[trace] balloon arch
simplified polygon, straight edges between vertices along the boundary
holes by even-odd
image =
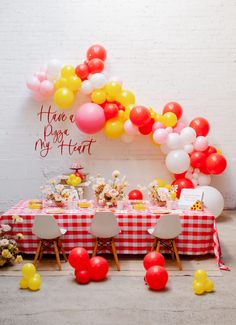
[[[173,102],[167,103],[160,114],[149,108],[135,104],[135,96],[131,91],[123,89],[121,81],[115,77],[108,77],[103,71],[107,53],[103,46],[93,45],[87,51],[87,60],[75,67],[63,64],[57,60],[50,60],[46,67],[35,73],[28,79],[27,85],[36,101],[45,101],[53,97],[53,101],[58,108],[64,110],[70,109],[74,103],[76,94],[80,92],[89,96],[90,101],[78,108],[74,118],[78,129],[87,134],[94,134],[102,130],[109,139],[121,138],[125,143],[131,143],[138,136],[151,135],[154,144],[159,145],[161,150],[166,156],[165,161],[167,169],[174,175],[173,185],[178,185],[179,192],[184,188],[193,188],[199,185],[204,186],[209,185],[211,181],[211,175],[220,174],[224,171],[228,162],[218,149],[210,145],[207,138],[210,128],[209,122],[204,117],[197,117],[187,124],[182,117],[183,110],[179,103]]]

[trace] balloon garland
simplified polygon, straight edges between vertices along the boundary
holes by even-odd
[[[35,73],[28,79],[27,86],[36,101],[45,101],[53,97],[54,104],[60,109],[68,109],[72,107],[77,94],[81,93],[90,96],[90,101],[78,107],[75,116],[75,122],[79,130],[87,134],[94,134],[102,130],[109,139],[121,138],[125,143],[131,143],[138,135],[151,135],[153,142],[159,146],[161,150],[166,156],[165,160],[167,169],[174,174],[173,184],[178,186],[178,196],[182,188],[193,188],[198,185],[205,186],[210,184],[212,175],[223,173],[227,165],[227,161],[220,151],[209,144],[207,137],[210,130],[210,123],[204,117],[196,117],[188,125],[181,119],[183,112],[181,105],[175,102],[170,102],[165,105],[161,114],[157,113],[151,108],[135,104],[135,95],[130,91],[122,88],[122,82],[115,78],[108,78],[103,72],[107,54],[105,48],[100,45],[93,45],[87,51],[87,60],[75,67],[68,65],[63,65],[59,60],[50,60],[46,67]]]

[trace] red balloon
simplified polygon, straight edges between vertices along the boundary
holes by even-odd
[[[89,256],[87,250],[81,247],[73,248],[69,255],[68,260],[71,266],[77,270],[87,270],[89,267]]]
[[[147,270],[151,267],[157,265],[155,266],[160,266],[164,267],[165,263],[165,261],[164,257],[161,253],[154,251],[153,251],[149,253],[144,257],[143,264],[145,269]]]
[[[209,133],[210,127],[210,126],[208,122],[205,118],[199,117],[197,117],[192,120],[189,125],[191,127],[196,131],[196,135],[199,136],[205,136]]]
[[[75,72],[78,77],[82,80],[88,79],[87,78],[89,74],[89,72],[88,65],[86,63],[84,63],[79,65],[75,68]]]
[[[174,174],[175,179],[185,178],[185,176],[186,172],[179,174]]]
[[[77,270],[75,271],[76,281],[80,284],[85,284],[89,283],[90,279],[90,275],[88,270]]]
[[[140,127],[141,126],[150,118],[150,112],[146,107],[142,106],[137,106],[133,108],[132,109],[130,112],[130,119],[133,124]]]
[[[163,114],[168,113],[166,112],[171,112],[175,114],[178,120],[179,119],[180,119],[182,115],[183,111],[182,107],[177,103],[175,102],[170,102],[166,104],[163,109]]]
[[[190,180],[186,178],[182,178],[178,179],[173,182],[172,181],[172,185],[176,185],[178,186],[177,190],[177,194],[176,192],[178,198],[179,198],[181,193],[182,189],[187,188],[194,188],[194,185],[191,180]]]
[[[143,195],[141,191],[137,189],[130,191],[128,195],[130,201],[131,200],[141,200],[143,199]]]
[[[95,58],[87,62],[89,71],[91,74],[98,73],[102,72],[104,68],[104,63],[101,59]]]
[[[116,117],[118,114],[119,109],[117,105],[116,104],[107,102],[104,107],[104,112],[106,120]]]
[[[204,166],[206,159],[206,154],[200,151],[194,151],[190,156],[190,162],[192,167],[196,168],[200,168],[204,167]]]
[[[210,174],[221,174],[225,170],[227,166],[227,162],[224,156],[216,153],[212,153],[214,154],[209,155],[206,160],[206,168]]]
[[[168,279],[168,274],[164,267],[160,266],[153,266],[149,268],[146,273],[145,279],[150,289],[155,290],[160,290],[164,289],[167,283]]]
[[[217,153],[217,149],[216,148],[212,146],[208,146],[208,148],[204,151],[203,152],[208,156],[213,153]]]
[[[105,61],[106,59],[106,51],[104,47],[100,45],[94,45],[90,47],[87,51],[87,59],[90,60],[94,59],[95,58],[102,59],[100,60]]]
[[[118,106],[119,110],[121,110],[125,111],[125,107],[117,101],[112,102],[114,103]]]
[[[156,121],[152,118],[148,118],[150,119],[147,119],[145,123],[140,127],[139,128],[139,132],[144,135],[147,135],[151,133],[152,131],[152,127],[155,122]]]
[[[89,274],[90,272],[90,278],[95,281],[100,281],[104,279],[105,279],[109,269],[109,266],[107,261],[105,258],[98,256],[94,256],[96,257],[92,257],[90,261]]]

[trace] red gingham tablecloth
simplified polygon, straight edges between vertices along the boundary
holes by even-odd
[[[219,239],[216,227],[215,218],[212,213],[205,211],[181,211],[180,216],[183,232],[176,238],[176,243],[180,254],[193,255],[215,254],[218,264],[221,269],[228,269],[221,260],[221,251]],[[153,241],[153,237],[148,234],[147,230],[155,225],[160,215],[153,214],[149,211],[121,211],[116,213],[121,232],[115,239],[115,242],[118,254],[145,254],[150,251]],[[95,239],[89,232],[91,221],[94,215],[95,211],[91,209],[78,209],[66,211],[66,214],[58,214],[54,215],[60,226],[67,229],[66,233],[62,238],[63,245],[67,254],[75,247],[82,246],[92,253],[95,242]],[[35,254],[38,242],[38,238],[32,234],[32,227],[35,215],[42,214],[46,215],[46,211],[27,209],[28,201],[20,201],[17,205],[5,213],[1,218],[1,222],[13,226],[13,234],[20,233],[24,234],[24,239],[19,242],[19,249],[24,253]],[[12,216],[17,215],[23,217],[23,223],[13,225]]]

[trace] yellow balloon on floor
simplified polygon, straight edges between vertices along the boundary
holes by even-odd
[[[171,112],[168,112],[166,113],[162,116],[161,121],[167,128],[168,126],[171,127],[175,126],[177,122],[177,118],[175,114]]]
[[[22,278],[19,282],[20,288],[23,289],[27,289],[28,287],[28,280],[27,280],[24,278]]]
[[[92,101],[97,104],[101,104],[105,102],[106,100],[106,92],[103,90],[97,89],[93,91],[91,97]]]
[[[38,277],[34,277],[34,276],[30,278],[29,283],[29,289],[33,291],[39,290],[40,289],[41,281]]]
[[[122,90],[120,94],[117,98],[117,101],[121,103],[124,106],[132,104],[135,104],[135,97],[133,93],[131,91],[127,90]]]
[[[81,88],[82,82],[80,78],[76,76],[70,76],[68,79],[68,88],[73,91],[77,91]]]
[[[194,275],[194,279],[200,281],[205,281],[207,279],[207,275],[206,271],[205,271],[201,269],[197,269],[199,270],[195,271]]]
[[[106,83],[105,89],[107,96],[110,96],[107,98],[111,97],[109,98],[114,98],[114,99],[118,97],[120,95],[122,88],[121,84],[117,82],[113,81]]]
[[[61,70],[61,77],[68,78],[74,75],[75,75],[75,71],[74,67],[69,65],[65,65]]]
[[[31,263],[28,263],[24,264],[21,271],[22,271],[22,274],[25,279],[28,280],[35,275],[36,271],[36,270],[35,266]]]
[[[59,88],[54,94],[54,103],[59,107],[57,108],[63,109],[67,109],[71,107],[74,101],[74,95],[73,91],[65,87],[61,87],[63,88]]]
[[[208,279],[205,281],[205,291],[209,293],[209,292],[213,292],[214,290],[214,282],[212,280]]]
[[[111,119],[106,122],[104,130],[105,135],[109,138],[118,138],[122,135],[124,131],[123,122],[120,121],[120,119],[116,118],[112,119]]]
[[[200,295],[204,293],[205,291],[205,289],[204,282],[197,282],[193,283],[193,289],[195,293],[196,294]]]
[[[68,85],[68,79],[64,78],[62,78],[58,80],[54,83],[54,88],[57,89],[64,87],[67,87]]]
[[[40,280],[40,284],[41,282],[41,278],[40,274],[36,273],[34,276],[34,278],[36,278]]]

